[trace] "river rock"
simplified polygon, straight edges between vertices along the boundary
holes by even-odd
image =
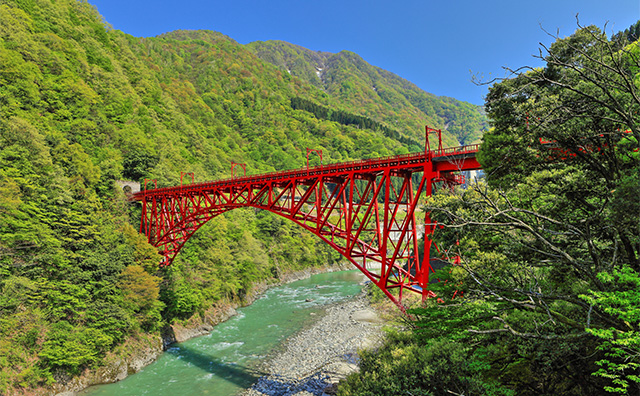
[[[384,322],[374,310],[368,307],[367,309],[356,311],[351,315],[351,319],[358,322],[380,323]]]
[[[361,295],[354,299],[327,307],[321,319],[309,328],[286,340],[279,350],[281,351],[270,358],[263,364],[262,371],[269,374],[262,377],[249,389],[243,392],[241,396],[293,396],[310,395],[317,396],[334,394],[336,383],[358,369],[358,351],[376,347],[382,340],[381,320],[369,306],[365,297]]]

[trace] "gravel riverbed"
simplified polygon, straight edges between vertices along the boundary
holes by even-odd
[[[337,382],[358,369],[358,350],[375,348],[382,342],[383,336],[381,328],[383,322],[369,305],[365,296],[361,294],[353,299],[327,307],[316,323],[286,340],[277,352],[263,363],[259,370],[265,373],[250,389],[242,392],[240,396],[308,396],[313,395],[317,396],[334,394]]]

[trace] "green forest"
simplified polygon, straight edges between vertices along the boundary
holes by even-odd
[[[303,167],[307,148],[323,150],[324,164],[423,150],[424,125],[442,129],[445,146],[483,141],[480,157],[487,174],[486,182],[453,195],[434,195],[427,207],[445,228],[437,236],[439,245],[458,243],[463,266],[446,269],[439,276],[453,281],[434,286],[445,303],[432,302],[411,312],[417,320],[412,331],[394,334],[380,351],[362,356],[362,374],[351,377],[340,389],[342,395],[451,394],[527,395],[638,394],[640,375],[640,268],[638,123],[640,71],[637,24],[611,38],[593,27],[580,27],[572,37],[557,40],[544,56],[545,68],[527,70],[491,87],[485,108],[427,93],[400,77],[370,65],[353,52],[321,53],[275,40],[244,45],[213,31],[177,31],[150,38],[137,38],[111,28],[92,5],[78,0],[0,0],[0,395],[43,393],[54,383],[100,366],[107,357],[126,353],[160,334],[169,324],[180,323],[224,304],[243,302],[258,283],[275,283],[286,273],[341,262],[338,254],[293,224],[266,212],[241,210],[224,213],[195,233],[170,267],[158,268],[159,255],[138,232],[140,206],[129,202],[115,181],[156,179],[159,187],[179,185],[181,172],[194,172],[196,182],[231,176],[231,162],[247,163],[247,174]],[[464,299],[450,297],[463,290]]]

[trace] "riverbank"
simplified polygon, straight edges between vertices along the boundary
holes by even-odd
[[[156,360],[171,344],[207,334],[217,325],[236,315],[236,309],[250,305],[266,291],[271,288],[307,278],[315,274],[352,269],[347,265],[336,265],[317,268],[311,268],[282,275],[281,279],[255,284],[250,292],[243,301],[221,303],[208,310],[202,315],[195,315],[190,319],[163,329],[162,336],[157,335],[143,334],[131,338],[117,348],[106,357],[103,365],[92,370],[87,370],[81,375],[77,377],[71,377],[64,375],[56,375],[56,381],[50,389],[45,389],[34,394],[45,395],[72,396],[92,385],[108,384],[120,381],[132,374],[136,373]]]
[[[341,271],[354,269],[351,264],[338,264],[333,266],[327,266],[316,268],[310,268],[290,273],[283,274],[280,279],[267,282],[261,282],[253,285],[250,293],[246,296],[242,302],[228,302],[217,305],[206,311],[204,315],[195,315],[185,321],[171,325],[163,330],[162,335],[162,340],[165,351],[168,346],[176,342],[183,342],[198,336],[206,335],[213,330],[213,327],[229,319],[237,314],[236,309],[250,305],[264,293],[271,288],[294,282],[299,280],[306,279],[315,274]]]
[[[265,373],[251,388],[241,393],[241,396],[320,396],[324,394],[333,394],[339,381],[358,369],[358,351],[377,347],[383,339],[382,325],[383,321],[372,308],[365,294],[362,293],[356,297],[347,301],[328,306],[320,319],[308,328],[286,340],[276,353],[259,366],[259,370]]]

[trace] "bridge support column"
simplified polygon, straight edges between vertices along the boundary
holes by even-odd
[[[424,224],[424,240],[422,266],[418,280],[421,288],[422,299],[425,300],[432,294],[428,290],[430,272],[432,272],[431,261],[431,249],[433,243],[431,237],[435,229],[435,225],[432,222],[429,211],[425,211]],[[439,172],[434,170],[433,159],[433,154],[428,152],[424,168],[423,177],[426,185],[425,192],[425,197],[430,197],[433,193],[433,185],[439,176]]]

